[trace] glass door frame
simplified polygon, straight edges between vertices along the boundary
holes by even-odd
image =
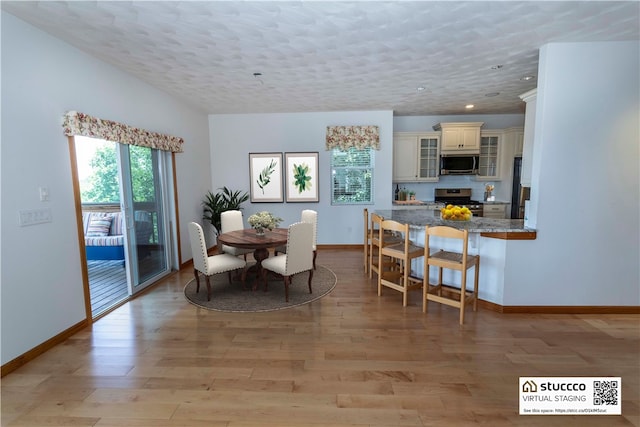
[[[136,216],[136,204],[133,192],[133,182],[131,174],[131,145],[119,143],[119,156],[118,156],[121,198],[121,209],[125,216],[125,263],[127,272],[129,295],[133,296],[166,275],[171,274],[174,247],[166,243],[174,240],[169,237],[172,229],[168,226],[171,222],[168,214],[171,210],[169,200],[169,187],[167,183],[167,171],[173,170],[170,166],[171,158],[169,154],[159,150],[145,147],[136,147],[139,149],[150,150],[153,176],[155,205],[159,214],[155,223],[155,231],[159,239],[158,246],[163,248],[161,260],[163,265],[162,269],[142,279],[140,272],[140,254],[137,240],[138,234]]]
[[[165,219],[164,223],[169,262],[166,276],[174,270],[179,270],[180,248],[179,240],[178,217],[175,164],[175,154],[162,151],[159,157],[163,170],[161,179],[165,189],[163,196]],[[80,185],[78,158],[76,152],[76,136],[67,136],[68,144],[71,174],[76,214],[76,224],[85,303],[85,309],[86,319],[90,324],[104,315],[129,301],[133,294],[129,291],[129,296],[105,311],[100,313],[94,318],[92,310],[90,285],[84,235],[82,200]],[[145,282],[145,287],[151,284]],[[154,277],[154,281],[160,277]],[[138,291],[143,289],[138,287]],[[125,249],[125,258],[127,256]],[[128,280],[129,285],[132,282]]]

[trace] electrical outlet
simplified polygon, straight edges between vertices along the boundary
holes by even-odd
[[[26,226],[47,223],[52,221],[51,210],[50,208],[42,208],[44,209],[22,210],[19,211],[19,226]]]

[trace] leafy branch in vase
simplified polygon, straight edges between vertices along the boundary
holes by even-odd
[[[275,170],[276,164],[275,159],[272,159],[269,165],[264,168],[260,174],[256,182],[261,190],[264,195],[264,189],[270,182],[271,176]]]

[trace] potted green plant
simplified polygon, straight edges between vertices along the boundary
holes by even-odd
[[[209,221],[215,229],[216,236],[221,233],[221,213],[230,210],[241,210],[241,204],[248,200],[249,196],[247,192],[243,192],[239,190],[235,191],[230,190],[226,186],[218,190],[222,190],[214,194],[210,191],[209,191],[202,203],[204,212],[203,219]]]

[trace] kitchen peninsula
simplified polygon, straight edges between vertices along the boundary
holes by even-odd
[[[507,278],[517,277],[518,266],[512,263],[508,255],[510,245],[524,245],[528,244],[527,240],[532,240],[536,238],[536,230],[526,227],[522,219],[499,219],[479,217],[474,217],[467,221],[459,221],[441,220],[439,211],[427,209],[419,210],[378,210],[374,212],[385,219],[389,219],[410,225],[410,239],[420,246],[424,245],[425,235],[425,226],[432,226],[445,225],[469,230],[469,253],[480,255],[479,282],[479,299],[488,302],[486,305],[497,311],[502,311],[505,290],[509,285]],[[424,259],[420,258],[412,261],[411,274],[416,277],[423,277]],[[444,283],[459,283],[453,277],[453,272],[445,270]],[[437,269],[431,268],[431,283],[435,282],[437,278]],[[471,274],[466,285],[471,288]],[[455,250],[459,248],[445,246],[445,248]]]
[[[514,240],[530,240],[535,239],[536,230],[525,227],[523,219],[501,219],[481,217],[473,217],[468,221],[453,221],[440,219],[440,210],[422,209],[394,209],[392,210],[377,210],[376,213],[386,219],[389,219],[403,223],[408,223],[412,229],[419,229],[423,230],[426,225],[433,226],[442,225],[446,225],[461,229],[466,229],[471,233],[481,233],[487,237],[500,238]]]

